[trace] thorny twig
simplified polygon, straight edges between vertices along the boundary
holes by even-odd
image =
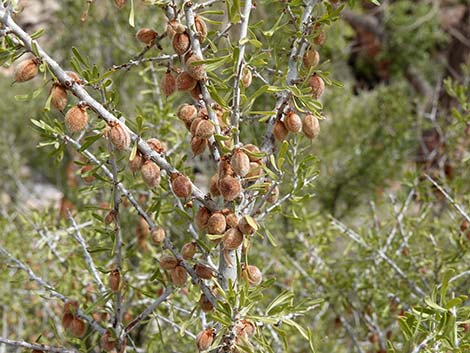
[[[28,274],[29,278],[37,283],[42,287],[51,293],[52,296],[57,298],[65,302],[72,300],[56,290],[56,289],[34,273],[31,268],[16,258],[4,248],[0,245],[0,253],[2,253],[18,266],[22,270]],[[101,326],[92,318],[84,313],[81,309],[77,309],[77,316],[83,319],[89,323],[92,327],[95,330],[102,334],[105,333],[106,330]]]
[[[70,233],[80,245],[82,248],[86,262],[94,279],[94,280],[98,287],[100,293],[104,296],[106,295],[106,289],[104,285],[99,276],[99,274],[90,253],[89,252],[85,241],[76,222],[71,213],[69,209],[67,211],[69,219],[72,224],[74,231]]]
[[[6,338],[0,337],[0,344],[3,344],[16,347],[21,347],[27,349],[34,350],[51,352],[60,353],[78,353],[78,351],[74,349],[69,349],[60,347],[56,347],[37,343],[30,343],[25,341],[19,340],[11,340]]]

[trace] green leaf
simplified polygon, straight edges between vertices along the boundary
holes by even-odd
[[[266,309],[267,316],[268,315],[270,315],[273,310],[277,307],[286,303],[292,303],[292,302],[294,295],[292,291],[284,291],[284,292],[280,294],[270,303]]]
[[[72,47],[72,51],[74,56],[78,61],[79,63],[85,67],[86,67],[90,66],[88,64],[81,55],[76,47]]]
[[[45,29],[43,28],[40,29],[36,31],[32,34],[31,33],[31,37],[34,41],[34,39],[38,39],[40,37],[45,33]]]
[[[85,142],[82,145],[80,149],[80,152],[83,152],[95,142],[101,138],[102,137],[102,133],[90,136],[89,136],[85,138]]]

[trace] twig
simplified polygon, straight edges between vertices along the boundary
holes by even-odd
[[[239,52],[237,60],[236,70],[236,74],[234,79],[233,100],[231,120],[231,124],[234,131],[233,135],[234,137],[234,144],[237,145],[239,144],[239,131],[240,109],[240,83],[243,72],[244,57],[246,48],[246,39],[248,32],[248,27],[252,5],[251,0],[245,0],[243,12],[241,15],[241,25],[239,39]]]
[[[115,237],[114,256],[114,267],[113,271],[118,271],[118,275],[120,276],[120,284],[122,283],[122,250],[123,244],[121,227],[120,222],[120,197],[118,185],[118,172],[115,154],[116,152],[110,140],[109,144],[109,148],[111,155],[109,160],[111,165],[112,172],[113,188],[112,192],[113,196],[113,217]],[[119,286],[115,294],[115,312],[113,326],[117,339],[117,347],[119,351],[122,342],[121,338],[121,325],[123,312],[122,307],[122,297],[121,286]]]
[[[173,291],[173,287],[169,287],[165,289],[164,293],[160,296],[150,305],[140,314],[133,320],[128,324],[124,331],[126,333],[124,334],[129,334],[132,330],[141,324],[143,320],[149,316],[155,309],[155,308],[163,302]]]
[[[62,353],[78,353],[79,351],[72,349],[50,346],[42,344],[36,343],[30,343],[25,341],[19,340],[11,340],[6,338],[0,337],[0,344],[3,344],[11,346],[20,347],[28,349],[43,351]]]
[[[427,174],[423,174],[441,193],[452,205],[460,214],[467,222],[470,222],[470,217],[465,211],[462,206],[455,201],[438,183]]]
[[[161,315],[157,314],[155,314],[156,318],[161,320],[167,323],[172,326],[179,331],[183,330],[184,333],[188,336],[193,339],[196,339],[196,335],[186,329],[182,328],[181,326],[169,319]]]
[[[31,268],[16,258],[4,248],[0,244],[0,253],[2,253],[6,256],[20,268],[28,274],[29,278],[37,283],[51,293],[52,296],[57,298],[65,302],[70,301],[70,299],[56,290],[56,289],[34,273]],[[77,316],[83,319],[89,323],[92,327],[94,329],[100,333],[103,334],[107,331],[97,323],[94,319],[87,315],[80,309],[77,309]]]
[[[333,217],[331,217],[333,226],[341,231],[347,235],[353,240],[360,245],[366,249],[375,252],[384,260],[389,264],[396,273],[406,281],[407,281],[411,289],[413,289],[415,293],[422,297],[425,297],[425,292],[410,279],[398,266],[395,262],[391,259],[381,250],[374,249],[369,246],[361,237],[361,236]]]
[[[76,222],[71,213],[70,210],[67,210],[68,216],[72,224],[74,230],[71,234],[81,246],[83,251],[86,262],[89,268],[98,287],[100,293],[104,296],[106,295],[106,289],[103,283],[100,278],[100,277],[90,253],[89,252],[85,241]]]

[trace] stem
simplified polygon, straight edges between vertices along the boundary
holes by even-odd
[[[37,343],[30,343],[25,341],[19,340],[11,340],[6,338],[0,337],[0,344],[3,344],[16,347],[22,347],[28,349],[44,351],[62,353],[76,353],[79,351],[72,349],[70,349],[59,347],[50,346]]]
[[[102,296],[106,296],[106,289],[103,283],[100,278],[100,277],[90,253],[89,252],[85,241],[76,222],[71,213],[70,210],[67,210],[68,216],[72,224],[74,231],[72,235],[77,241],[81,245],[85,258],[87,264],[91,272],[100,292]]]
[[[16,258],[4,248],[0,244],[0,253],[2,253],[6,256],[20,268],[28,274],[29,278],[37,283],[51,293],[52,296],[58,298],[64,302],[72,300],[59,292],[52,286],[45,281],[34,273],[31,268]],[[77,311],[77,316],[83,319],[89,323],[91,327],[100,333],[103,334],[107,331],[97,323],[94,319],[87,315],[79,308]]]
[[[234,92],[232,110],[231,124],[234,131],[234,144],[237,145],[240,143],[239,138],[240,130],[239,132],[240,109],[240,82],[243,71],[244,56],[246,47],[246,43],[245,38],[247,37],[249,20],[252,6],[251,0],[245,0],[244,10],[241,16],[241,26],[239,40],[239,53],[237,61],[237,70],[236,75],[234,81]]]
[[[143,320],[147,317],[154,311],[156,307],[162,303],[174,290],[172,287],[168,287],[160,297],[159,297],[140,314],[131,322],[130,322],[124,330],[125,334],[129,334],[132,330],[141,324]]]
[[[114,270],[119,271],[120,281],[122,284],[122,247],[123,245],[119,210],[120,212],[120,197],[118,185],[118,172],[115,153],[115,149],[113,147],[111,142],[109,142],[111,155],[110,158],[110,162],[112,171],[113,187],[113,204],[115,232],[115,241],[114,252],[115,256],[114,261]],[[120,350],[122,342],[121,336],[122,308],[122,301],[121,284],[115,294],[115,311],[113,327],[115,331],[117,339],[117,349]]]

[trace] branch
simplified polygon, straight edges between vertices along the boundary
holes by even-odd
[[[24,341],[11,340],[6,338],[0,337],[0,344],[10,345],[11,346],[18,347],[22,347],[28,349],[43,351],[51,352],[64,353],[78,353],[78,351],[77,350],[58,347],[50,346],[42,344],[36,343],[31,343]]]
[[[93,260],[87,248],[86,242],[82,236],[77,224],[70,211],[71,210],[67,210],[68,216],[72,224],[75,233],[71,233],[73,237],[77,240],[81,246],[85,257],[86,262],[100,291],[101,295],[106,296],[106,289],[103,283],[100,278],[97,270]]]
[[[118,171],[115,154],[116,152],[110,140],[109,144],[110,154],[111,152],[110,161],[112,171],[113,191],[112,189],[113,199],[113,218],[115,235],[114,258],[114,265],[113,271],[117,269],[120,280],[119,286],[115,294],[115,312],[113,326],[117,339],[117,348],[120,349],[122,344],[121,330],[122,314],[123,316],[122,307],[122,294],[121,290],[122,276],[122,253],[121,253],[123,245],[122,235],[120,223],[120,213],[119,215],[120,198],[118,185]]]
[[[460,214],[467,222],[470,222],[470,217],[465,211],[462,206],[455,201],[438,183],[427,174],[423,174],[438,190],[452,205]]]
[[[166,171],[170,174],[179,172],[166,159],[163,155],[152,150],[150,146],[101,104],[88,94],[88,92],[80,85],[74,82],[58,64],[58,63],[49,56],[36,41],[31,38],[21,27],[16,24],[10,16],[5,8],[0,7],[0,22],[10,29],[17,37],[23,41],[25,48],[33,54],[37,53],[39,58],[48,65],[50,69],[60,82],[82,101],[86,103],[91,109],[97,113],[98,117],[104,120],[109,124],[120,124],[124,130],[128,132],[133,142],[137,143],[138,149],[143,155],[157,163],[159,167]],[[207,200],[204,193],[196,186],[192,183],[192,193],[193,197],[210,209],[215,209],[215,203],[211,200]],[[212,112],[213,117],[216,119],[214,113]],[[37,50],[33,50],[33,42],[35,49]]]
[[[35,274],[30,267],[26,265],[22,262],[16,258],[4,248],[0,244],[0,253],[2,253],[6,256],[20,268],[28,274],[29,278],[37,283],[51,293],[52,296],[58,298],[64,302],[72,300],[71,299],[57,291],[49,284],[40,277]],[[94,319],[87,315],[80,309],[77,309],[77,316],[83,319],[89,323],[91,327],[97,331],[101,334],[103,334],[107,331],[97,323]]]
[[[234,144],[237,145],[239,144],[239,139],[240,101],[240,82],[243,71],[244,55],[245,55],[246,43],[245,39],[246,39],[248,32],[248,27],[252,4],[251,0],[245,0],[245,3],[243,11],[241,15],[241,24],[239,40],[239,53],[236,66],[237,70],[236,75],[234,79],[234,92],[232,109],[231,124],[234,129]]]
[[[168,287],[160,297],[159,297],[140,314],[133,320],[128,324],[124,331],[126,335],[130,333],[133,329],[142,324],[142,321],[152,313],[158,305],[159,305],[174,291],[173,287]]]
[[[392,267],[393,270],[408,283],[411,289],[417,294],[422,297],[425,297],[425,292],[410,279],[398,266],[395,262],[391,259],[381,250],[377,250],[370,247],[361,237],[361,236],[333,217],[331,217],[333,226],[344,233],[348,235],[350,238],[363,247],[368,250],[375,252]]]

